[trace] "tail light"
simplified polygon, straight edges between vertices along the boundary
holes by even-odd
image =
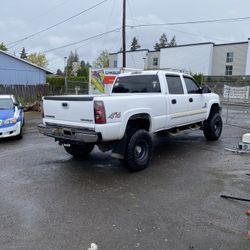
[[[105,109],[103,101],[94,101],[94,106],[95,122],[97,124],[105,124],[106,122],[106,116]]]

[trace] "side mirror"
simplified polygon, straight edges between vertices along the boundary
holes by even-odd
[[[202,94],[211,93],[211,91],[209,87],[208,86],[204,86],[204,87],[199,89],[197,92],[197,93]]]
[[[24,105],[23,107],[21,103],[14,103],[14,107],[15,106],[20,110],[24,109]]]

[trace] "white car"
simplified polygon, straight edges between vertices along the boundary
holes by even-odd
[[[19,102],[17,100],[14,95],[0,95],[0,138],[16,137],[20,139],[22,138],[22,128],[24,124],[24,115],[23,108]]]

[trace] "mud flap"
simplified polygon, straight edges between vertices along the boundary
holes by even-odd
[[[126,150],[127,140],[127,136],[125,133],[125,136],[120,140],[116,142],[115,143],[113,146],[112,152],[111,156],[114,158],[123,160],[124,158],[124,157]]]

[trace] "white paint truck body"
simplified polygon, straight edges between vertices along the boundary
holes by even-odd
[[[122,141],[132,127],[133,131],[142,129],[150,133],[155,133],[161,131],[168,131],[172,133],[178,130],[200,126],[202,128],[204,122],[208,120],[212,111],[218,113],[220,112],[219,96],[210,92],[207,88],[201,89],[192,77],[186,74],[166,71],[146,71],[121,74],[116,80],[110,95],[59,96],[43,97],[43,109],[44,115],[43,124],[39,125],[40,132],[46,135],[53,137],[62,144],[79,144],[83,143],[104,144]],[[120,154],[121,158],[124,154]]]

